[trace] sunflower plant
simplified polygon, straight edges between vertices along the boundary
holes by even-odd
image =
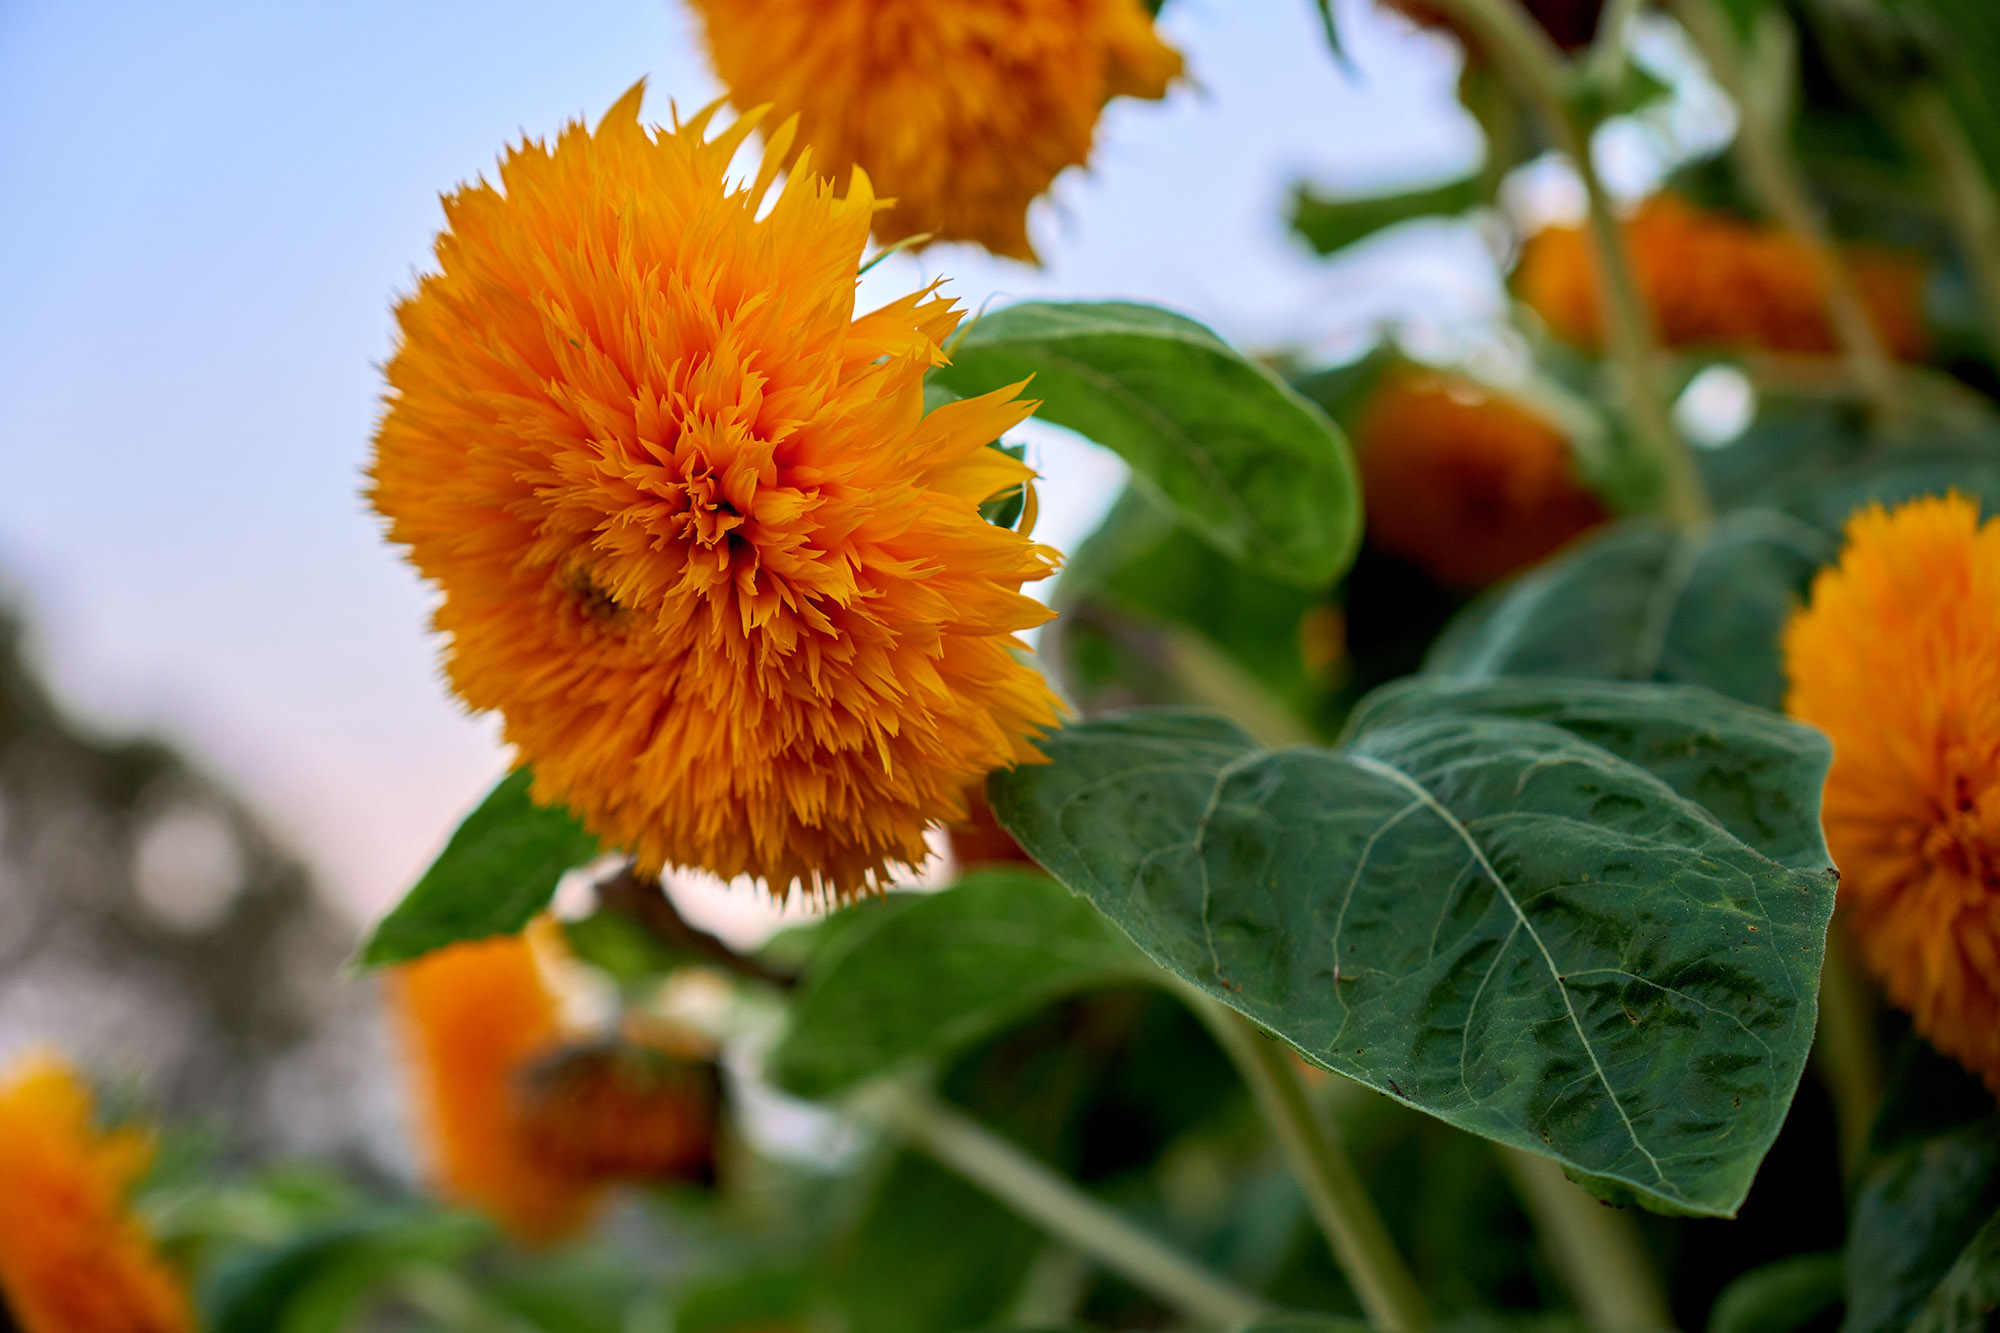
[[[1327,255],[1416,219],[1477,214],[1513,269],[1498,358],[1426,365],[1393,341],[1338,367],[1237,348],[1182,313],[1123,301],[1020,301],[968,314],[934,286],[860,311],[856,277],[884,249],[952,238],[1028,260],[1027,205],[1090,148],[1108,100],[1158,98],[1200,69],[1138,0],[702,0],[693,7],[730,104],[648,119],[643,87],[446,196],[433,267],[401,302],[367,491],[388,535],[435,590],[444,676],[467,708],[497,715],[516,762],[359,953],[387,976],[437,1207],[362,1191],[299,1202],[281,1181],[152,1212],[215,1328],[390,1326],[709,1333],[1143,1329],[1973,1330],[1995,1327],[2000,1275],[2000,518],[2000,15],[1974,0],[1432,0],[1395,7],[1464,46],[1463,99],[1488,140],[1477,172],[1400,195],[1293,194],[1299,242]],[[1130,480],[1099,528],[1065,556],[1034,537],[1035,469],[1008,434],[1031,415],[1118,454]],[[1693,79],[1728,96],[1729,140],[1676,151],[1647,198],[1613,198],[1591,152],[1605,127],[1660,123]],[[814,907],[815,918],[746,954],[688,924],[673,902],[686,873]],[[1584,201],[1575,226],[1529,226],[1510,184],[1553,153]],[[0,1284],[39,1333],[18,1268],[0,1235]],[[1717,382],[1749,406],[1718,428],[1702,404]]]

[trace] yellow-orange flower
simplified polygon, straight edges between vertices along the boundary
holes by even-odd
[[[1655,316],[1662,340],[1669,346],[1748,346],[1789,353],[1828,354],[1840,346],[1829,315],[1825,279],[1804,243],[1784,232],[1701,209],[1671,194],[1647,199],[1624,227],[1641,292]],[[1529,238],[1514,281],[1519,295],[1559,336],[1583,346],[1599,346],[1602,328],[1593,255],[1585,234],[1578,228],[1552,228]],[[1929,343],[1922,298],[1924,271],[1915,259],[1878,249],[1849,246],[1844,255],[1862,302],[1889,352],[1905,360],[1921,359]]]
[[[23,1333],[193,1333],[195,1322],[184,1284],[158,1254],[149,1235],[127,1207],[127,1192],[148,1166],[154,1149],[148,1135],[129,1128],[102,1132],[93,1125],[93,1095],[74,1070],[52,1057],[36,1056],[15,1067],[0,1088],[0,1298],[0,1324],[9,1312]]]
[[[978,242],[997,254],[1033,259],[1024,221],[1027,207],[1066,167],[1087,161],[1100,110],[1115,95],[1158,99],[1181,69],[1180,55],[1160,41],[1140,0],[695,0],[716,69],[739,105],[772,104],[780,115],[799,115],[802,138],[837,176],[858,165],[896,202],[875,224],[879,237],[888,242],[923,233]]]
[[[1808,607],[1791,621],[1783,641],[1790,680],[1788,711],[1828,732],[1835,748],[1823,809],[1828,842],[1841,872],[1841,914],[1865,964],[1932,1043],[1979,1074],[2000,1095],[2000,520],[1981,525],[1975,503],[1957,495],[1916,500],[1889,513],[1875,505],[1852,518],[1838,564],[1820,572]]]
[[[457,944],[432,952],[398,969],[389,979],[432,1175],[440,1194],[485,1213],[522,1240],[542,1244],[574,1233],[589,1219],[600,1193],[600,1184],[541,1158],[533,1148],[516,1099],[516,1079],[565,1040],[557,1004],[526,936],[508,936]]]
[[[1519,404],[1461,377],[1413,367],[1390,370],[1360,413],[1355,429],[1356,452],[1365,495],[1368,540],[1378,549],[1410,561],[1442,583],[1480,587],[1531,565],[1606,517],[1600,502],[1579,480],[1570,445],[1558,430]]]
[[[668,131],[641,128],[636,87],[591,132],[579,125],[507,153],[498,179],[449,196],[436,273],[397,308],[402,342],[387,370],[390,392],[376,439],[372,498],[419,569],[441,588],[447,674],[469,706],[498,711],[541,800],[566,802],[605,841],[632,851],[647,872],[672,863],[764,878],[772,891],[856,892],[925,855],[924,828],[963,816],[965,787],[991,770],[1037,758],[1031,739],[1056,721],[1054,696],[1018,654],[1017,634],[1050,614],[1019,589],[1053,571],[1056,553],[979,518],[978,503],[1033,474],[988,444],[1033,410],[1010,389],[923,412],[922,380],[960,316],[926,291],[855,318],[855,281],[875,201],[864,172],[840,198],[801,155],[775,199],[766,199],[792,135],[781,127],[754,182],[732,189],[724,177],[749,121],[705,139],[711,112]]]

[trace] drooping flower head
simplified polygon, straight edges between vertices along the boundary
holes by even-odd
[[[518,1238],[535,1244],[555,1241],[575,1232],[588,1221],[601,1192],[601,1183],[545,1160],[534,1151],[514,1092],[520,1075],[566,1040],[557,1004],[528,936],[508,936],[460,943],[430,953],[396,970],[389,981],[411,1079],[415,1111],[427,1151],[431,1175],[441,1195],[487,1214]]]
[[[1502,395],[1460,376],[1400,366],[1387,372],[1356,421],[1355,444],[1366,504],[1367,537],[1376,548],[1409,561],[1444,584],[1481,587],[1533,564],[1607,517],[1598,499],[1581,483],[1568,439],[1544,419]]]
[[[802,138],[837,177],[858,166],[896,203],[875,222],[879,238],[890,242],[922,233],[977,242],[998,255],[1033,259],[1025,224],[1026,208],[1064,168],[1087,162],[1100,111],[1113,96],[1160,98],[1182,67],[1179,55],[1160,41],[1140,0],[696,0],[716,69],[739,105],[772,104],[780,115],[799,115]]]
[[[1839,898],[1845,923],[1865,964],[1928,1040],[1978,1074],[2000,1095],[2000,520],[1980,524],[1976,504],[1957,495],[1915,500],[1890,512],[1875,505],[1852,518],[1838,563],[1816,577],[1809,606],[1791,621],[1783,641],[1790,682],[1787,711],[1829,733],[1835,749],[1822,808],[1828,843],[1842,875]]]
[[[569,1044],[537,1061],[516,1078],[515,1095],[529,1142],[537,1157],[585,1179],[709,1183],[714,1177],[723,1092],[718,1067],[712,1059],[685,1056],[621,1040]]]
[[[1699,208],[1669,193],[1645,200],[1624,228],[1641,292],[1667,346],[1739,346],[1805,354],[1830,354],[1840,346],[1829,314],[1826,281],[1805,243],[1786,233]],[[1602,321],[1591,243],[1580,228],[1560,227],[1537,233],[1526,244],[1514,282],[1519,295],[1562,338],[1588,348],[1601,345]],[[1889,352],[1904,360],[1920,360],[1929,344],[1922,299],[1924,273],[1920,264],[1907,256],[1877,249],[1849,247],[1845,258],[1862,302]]]
[[[641,128],[636,87],[592,131],[572,124],[551,148],[533,141],[506,154],[498,180],[448,197],[439,266],[396,311],[402,333],[374,454],[372,499],[418,568],[441,588],[446,673],[471,708],[497,711],[542,800],[566,802],[607,843],[630,850],[649,873],[671,863],[764,878],[772,891],[857,892],[926,854],[925,827],[963,816],[965,788],[991,770],[1038,758],[1030,739],[1056,721],[1054,699],[1014,637],[1050,614],[1019,589],[1053,571],[1056,553],[979,518],[980,502],[1031,477],[1028,468],[987,445],[1033,410],[1010,389],[923,412],[922,380],[959,318],[952,304],[923,291],[856,318],[855,279],[875,202],[865,173],[840,197],[802,155],[770,198],[792,131],[779,129],[754,181],[732,188],[725,175],[749,121],[706,139],[710,111],[668,131]]]
[[[77,1071],[51,1056],[34,1056],[15,1066],[0,1084],[0,1324],[10,1315],[23,1333],[192,1333],[196,1326],[185,1285],[160,1257],[144,1227],[128,1208],[127,1194],[150,1164],[154,1145],[145,1133],[129,1128],[102,1131],[93,1124],[94,1098]]]

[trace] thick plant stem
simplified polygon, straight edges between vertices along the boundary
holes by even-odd
[[[1536,1227],[1537,1234],[1574,1296],[1585,1327],[1605,1333],[1635,1333],[1674,1327],[1666,1293],[1631,1216],[1600,1203],[1565,1176],[1560,1166],[1550,1159],[1511,1148],[1500,1149],[1501,1162]]]
[[[1011,1143],[928,1094],[900,1085],[885,1085],[874,1090],[862,1108],[896,1134],[1069,1245],[1203,1326],[1230,1330],[1273,1312],[1268,1302],[1237,1287],[1135,1225]]]
[[[1570,71],[1550,37],[1514,0],[1443,0],[1446,7],[1535,104],[1556,147],[1571,160],[1585,188],[1609,359],[1631,427],[1661,475],[1664,511],[1675,521],[1691,525],[1706,522],[1711,509],[1692,455],[1674,429],[1660,380],[1661,359],[1650,313],[1645,305],[1620,225],[1590,154],[1590,124],[1574,109],[1569,95]]]
[[[1430,1314],[1416,1281],[1396,1249],[1379,1214],[1337,1140],[1333,1126],[1305,1090],[1290,1053],[1233,1010],[1189,988],[1189,1003],[1240,1071],[1306,1195],[1312,1212],[1370,1323],[1386,1333],[1423,1333],[1431,1327]]]
[[[1812,1057],[1833,1101],[1841,1147],[1843,1174],[1852,1185],[1866,1160],[1870,1130],[1883,1096],[1884,1076],[1878,1045],[1874,1036],[1874,1001],[1867,984],[1856,968],[1841,920],[1837,917],[1829,931],[1818,996],[1819,1016]]]
[[[1828,313],[1852,377],[1877,419],[1888,424],[1903,414],[1898,373],[1865,306],[1850,269],[1834,243],[1820,210],[1813,202],[1788,148],[1786,120],[1791,91],[1788,82],[1795,63],[1796,38],[1784,16],[1772,10],[1761,15],[1759,40],[1771,43],[1774,59],[1758,62],[1761,68],[1783,71],[1785,82],[1773,87],[1754,86],[1746,71],[1731,22],[1714,0],[1676,0],[1676,12],[1715,78],[1739,109],[1740,124],[1733,150],[1742,179],[1767,212],[1804,246],[1826,289]]]
[[[2000,201],[1957,116],[1939,89],[1933,86],[1918,89],[1907,101],[1904,117],[1905,136],[1928,164],[1938,184],[1942,206],[1972,280],[1993,358],[2000,362]]]

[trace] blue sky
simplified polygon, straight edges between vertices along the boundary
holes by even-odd
[[[390,336],[389,302],[427,262],[441,192],[488,169],[506,142],[598,114],[638,77],[649,79],[648,115],[716,96],[689,18],[675,0],[586,3],[95,3],[5,0],[0,11],[0,432],[0,576],[31,609],[40,657],[70,704],[112,726],[153,726],[187,741],[264,808],[344,900],[369,913],[391,900],[505,763],[489,723],[464,717],[443,692],[423,627],[429,596],[381,540],[358,489]],[[1356,189],[1435,179],[1477,159],[1478,134],[1450,98],[1456,54],[1359,0],[1345,8],[1356,78],[1325,54],[1311,0],[1172,0],[1163,26],[1187,54],[1193,81],[1162,104],[1119,103],[1107,115],[1092,170],[1067,174],[1030,224],[1048,266],[1039,272],[956,246],[889,260],[870,274],[867,295],[885,299],[939,274],[965,304],[1028,294],[1135,297],[1176,306],[1244,344],[1349,349],[1390,314],[1445,326],[1490,312],[1497,297],[1469,230],[1321,264],[1285,236],[1278,210],[1297,177]],[[1046,480],[1044,537],[1078,538],[1119,484],[1116,463],[1052,433],[1036,440]]]

